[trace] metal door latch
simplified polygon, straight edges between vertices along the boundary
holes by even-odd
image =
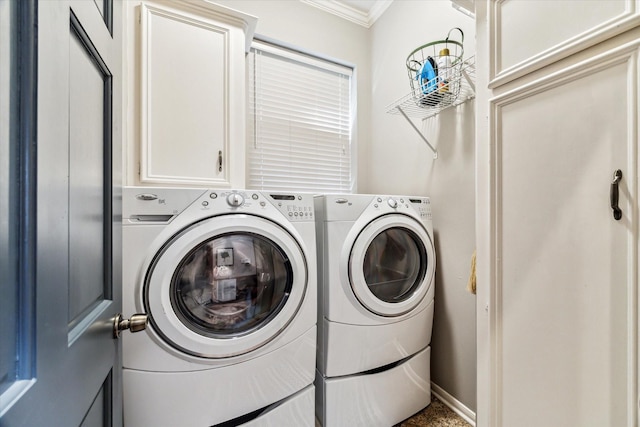
[[[113,338],[115,339],[119,338],[122,331],[129,329],[133,333],[145,330],[148,322],[148,314],[140,314],[140,313],[132,315],[130,319],[123,319],[123,318],[120,312],[114,317],[113,334]]]

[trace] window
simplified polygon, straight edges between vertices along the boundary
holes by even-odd
[[[333,62],[262,42],[254,42],[249,58],[249,124],[247,155],[247,188],[322,193],[353,192],[355,187],[354,146],[352,135],[353,117],[353,69]]]

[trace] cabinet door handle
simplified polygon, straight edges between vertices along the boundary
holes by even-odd
[[[218,172],[222,172],[223,162],[222,153],[221,149],[218,154]]]
[[[613,216],[615,220],[620,220],[622,217],[622,212],[618,205],[619,197],[619,185],[618,185],[622,178],[622,171],[619,169],[614,172],[613,180],[611,184],[610,191],[610,201],[611,207],[613,211]]]

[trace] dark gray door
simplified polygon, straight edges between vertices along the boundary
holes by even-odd
[[[113,338],[113,320],[121,308],[121,209],[120,205],[121,123],[121,49],[120,4],[110,0],[56,1],[0,0],[3,28],[2,47],[13,45],[9,55],[2,49],[1,94],[12,88],[10,101],[2,96],[2,108],[11,111],[7,132],[2,133],[3,166],[0,178],[2,258],[12,261],[2,264],[2,338],[0,358],[0,426],[122,426],[120,342]]]

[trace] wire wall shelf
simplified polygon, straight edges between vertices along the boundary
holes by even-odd
[[[463,61],[457,72],[449,78],[448,83],[452,87],[456,87],[456,96],[450,96],[449,94],[435,91],[427,94],[412,92],[391,104],[387,108],[387,113],[400,115],[404,117],[407,121],[419,135],[432,151],[434,160],[438,158],[438,153],[436,149],[428,140],[417,126],[413,122],[410,117],[416,118],[424,120],[431,117],[435,116],[444,110],[460,105],[471,99],[475,98],[475,76],[476,72],[475,61],[475,55]]]
[[[413,90],[408,94],[397,100],[387,107],[387,113],[392,114],[399,114],[405,116],[423,119],[427,119],[436,115],[448,108],[457,106],[471,99],[475,98],[475,56],[465,59],[460,69],[449,79],[449,85],[453,86],[459,86],[459,91],[456,97],[436,90],[427,94],[417,93]]]

